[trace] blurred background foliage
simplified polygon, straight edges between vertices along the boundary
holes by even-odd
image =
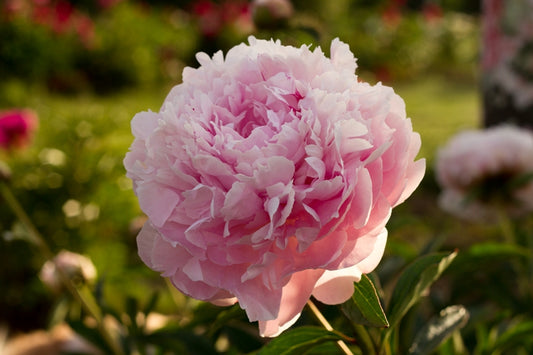
[[[0,21],[0,108],[29,107],[39,115],[39,129],[32,145],[23,151],[0,152],[0,157],[12,170],[12,184],[18,197],[39,230],[56,252],[66,249],[87,255],[93,260],[103,284],[104,300],[110,306],[124,311],[124,298],[133,297],[141,304],[148,302],[152,290],[163,290],[157,306],[157,312],[177,315],[179,322],[195,326],[213,321],[220,311],[186,298],[177,291],[168,291],[164,280],[140,263],[136,251],[135,236],[144,220],[121,162],[132,140],[129,122],[136,112],[150,110],[157,111],[169,89],[180,82],[184,66],[196,66],[195,53],[201,51],[211,54],[218,50],[226,51],[251,35],[261,38],[280,38],[284,44],[321,46],[326,53],[332,39],[337,37],[348,43],[358,59],[358,72],[362,80],[390,84],[405,100],[416,131],[422,134],[423,147],[420,155],[428,159],[428,171],[420,189],[403,205],[396,209],[388,226],[390,238],[386,257],[378,271],[384,279],[420,254],[421,250],[464,249],[478,242],[498,239],[500,234],[494,226],[467,224],[442,213],[436,205],[437,187],[433,177],[432,164],[436,149],[458,130],[477,126],[479,122],[478,73],[480,18],[480,2],[453,0],[293,0],[293,10],[281,17],[270,12],[263,17],[253,16],[252,4],[246,1],[214,0],[186,1],[165,0],[149,1],[119,0],[3,0]],[[45,289],[37,275],[44,261],[24,239],[24,231],[6,206],[0,202],[0,290],[0,323],[6,323],[13,332],[47,328],[58,300]],[[456,279],[445,279],[438,294],[428,302],[437,308],[449,301],[469,298],[465,293],[454,295],[447,292]],[[224,330],[227,337],[243,337],[242,323]],[[491,331],[488,326],[471,330],[471,339]],[[262,343],[249,335],[248,351]],[[491,282],[480,275],[477,286],[480,290]],[[490,298],[490,304],[498,309],[499,303]],[[500,273],[499,282],[507,283]],[[511,314],[520,314],[514,307]],[[334,311],[326,307],[324,313]]]
[[[321,45],[326,51],[332,38],[338,37],[352,45],[361,68],[381,80],[401,79],[416,76],[429,71],[454,71],[459,75],[471,74],[477,58],[477,27],[478,2],[381,0],[377,1],[352,0],[320,1],[293,1],[294,10],[286,15],[285,21],[274,21],[272,17],[256,22],[260,25],[255,27],[250,4],[244,0],[202,1],[90,1],[41,1],[5,0],[0,25],[0,75],[6,79],[20,79],[28,83],[45,83],[47,88],[57,92],[77,92],[91,90],[96,93],[106,93],[130,86],[158,84],[163,81],[178,80],[184,65],[195,65],[194,54],[200,50],[211,54],[218,49],[225,51],[251,34],[265,38],[273,37],[282,39],[284,43],[297,45],[306,44]]]

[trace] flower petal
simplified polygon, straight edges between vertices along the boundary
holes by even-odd
[[[385,229],[382,233],[378,235],[374,248],[369,256],[354,266],[343,269],[335,270],[327,270],[317,282],[312,294],[316,298],[320,301],[326,304],[339,304],[343,303],[349,299],[353,293],[354,288],[353,285],[354,282],[359,282],[363,273],[369,273],[377,266],[382,257],[385,248],[387,237],[387,230]]]
[[[293,274],[289,282],[283,287],[279,313],[274,320],[259,321],[260,332],[261,336],[270,337],[274,337],[278,335],[284,330],[291,326],[298,318],[302,310],[309,298],[316,282],[320,277],[324,271],[322,270],[305,270]]]

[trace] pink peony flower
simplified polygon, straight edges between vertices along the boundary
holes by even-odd
[[[16,147],[21,147],[27,144],[31,138],[32,135],[37,126],[38,120],[36,113],[28,109],[10,109],[12,110],[0,111],[0,147],[7,150]]]
[[[39,275],[43,283],[53,290],[58,291],[62,291],[62,281],[57,269],[58,267],[64,272],[67,277],[74,278],[79,278],[85,282],[93,282],[97,276],[97,271],[91,260],[87,257],[79,254],[63,250],[57,254],[54,260],[50,260],[45,263],[42,268]]]
[[[137,237],[140,258],[150,267],[171,280],[175,287],[189,296],[221,305],[239,302],[251,321],[258,321],[262,336],[275,336],[294,323],[311,295],[328,304],[341,304],[352,295],[354,281],[374,269],[382,257],[387,237],[385,226],[392,208],[406,199],[420,182],[425,170],[425,160],[414,161],[420,147],[420,138],[406,118],[403,100],[389,87],[359,82],[355,74],[356,61],[348,46],[337,39],[331,43],[331,60],[318,48],[312,51],[306,45],[298,48],[249,37],[249,45],[241,44],[231,49],[224,58],[220,51],[211,58],[202,52],[196,55],[201,67],[184,69],[183,83],[171,89],[159,113],[141,112],[132,119],[132,131],[135,138],[124,161],[142,209],[149,219]]]
[[[533,210],[533,135],[530,131],[511,126],[505,125],[478,131],[467,131],[461,132],[452,138],[437,154],[436,169],[437,179],[443,190],[439,200],[440,206],[445,210],[453,214],[468,220],[495,220],[499,212],[505,211],[511,215],[519,215]]]

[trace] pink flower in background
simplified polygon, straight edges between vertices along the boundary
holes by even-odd
[[[103,9],[108,9],[116,5],[122,1],[124,0],[98,0],[98,2],[99,6]]]
[[[213,37],[217,35],[220,31],[223,25],[222,19],[217,5],[209,0],[201,0],[194,3],[192,10],[193,14],[197,16],[198,21],[200,29],[203,35],[207,37]]]
[[[74,25],[75,29],[79,39],[87,48],[94,44],[95,40],[95,35],[94,24],[92,19],[88,16],[81,13],[75,18]]]
[[[209,0],[195,1],[192,7],[192,14],[196,17],[202,35],[208,38],[212,38],[220,35],[223,30],[226,26],[234,26],[243,32],[249,33],[253,27],[248,2],[244,1],[231,1],[227,0],[219,3]]]
[[[96,269],[92,262],[88,257],[75,253],[64,250],[57,254],[53,261],[51,260],[47,261],[43,266],[39,275],[43,283],[53,290],[58,291],[62,290],[62,281],[57,269],[58,267],[64,272],[67,277],[74,278],[79,278],[85,282],[92,282],[96,279],[97,273]]]
[[[29,143],[38,123],[38,119],[36,114],[34,111],[27,109],[10,109],[12,110],[0,111],[0,148],[8,150],[22,147]]]
[[[443,10],[438,4],[434,3],[427,3],[423,5],[422,9],[422,13],[425,20],[426,21],[430,23],[433,23],[437,22],[443,18]]]
[[[275,27],[280,25],[289,20],[294,14],[294,8],[290,0],[253,0],[251,3],[251,13],[255,24],[261,27]]]
[[[443,190],[439,201],[442,208],[447,211],[462,218],[473,220],[493,220],[502,209],[512,215],[518,215],[533,211],[533,135],[530,131],[509,125],[505,125],[478,131],[467,131],[461,132],[452,138],[437,154],[436,171],[437,179]]]
[[[401,21],[402,19],[402,11],[401,7],[402,5],[395,3],[397,2],[394,2],[390,3],[385,7],[381,13],[381,17],[384,23],[388,26],[393,27],[397,27]]]
[[[312,51],[306,45],[299,48],[249,37],[249,45],[241,44],[231,49],[225,58],[220,51],[211,58],[203,53],[198,53],[199,69],[185,68],[182,83],[172,89],[159,112],[140,112],[132,120],[133,142],[124,162],[141,207],[149,219],[137,237],[140,257],[147,265],[169,279],[182,293],[223,306],[239,302],[251,321],[258,321],[262,336],[275,336],[294,323],[311,295],[328,304],[341,304],[352,295],[354,281],[375,268],[382,257],[387,237],[385,226],[393,207],[406,199],[418,185],[425,171],[425,160],[414,161],[420,147],[419,135],[413,132],[410,120],[406,118],[404,102],[390,87],[359,82],[355,73],[356,61],[348,46],[336,39],[331,44],[331,60],[318,48]]]

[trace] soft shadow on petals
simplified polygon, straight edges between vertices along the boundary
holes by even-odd
[[[378,236],[373,250],[371,254],[360,262],[352,267],[336,270],[329,270],[325,271],[318,281],[312,294],[318,300],[326,304],[339,304],[348,300],[354,292],[353,283],[360,281],[362,274],[370,272],[377,266],[383,255],[387,238],[387,231],[385,228]]]
[[[316,282],[320,277],[324,271],[318,269],[301,271],[293,274],[289,282],[282,288],[282,296],[280,308],[277,319],[265,321],[259,321],[260,335],[266,337],[275,337],[296,322],[303,308],[310,297],[311,293]]]

